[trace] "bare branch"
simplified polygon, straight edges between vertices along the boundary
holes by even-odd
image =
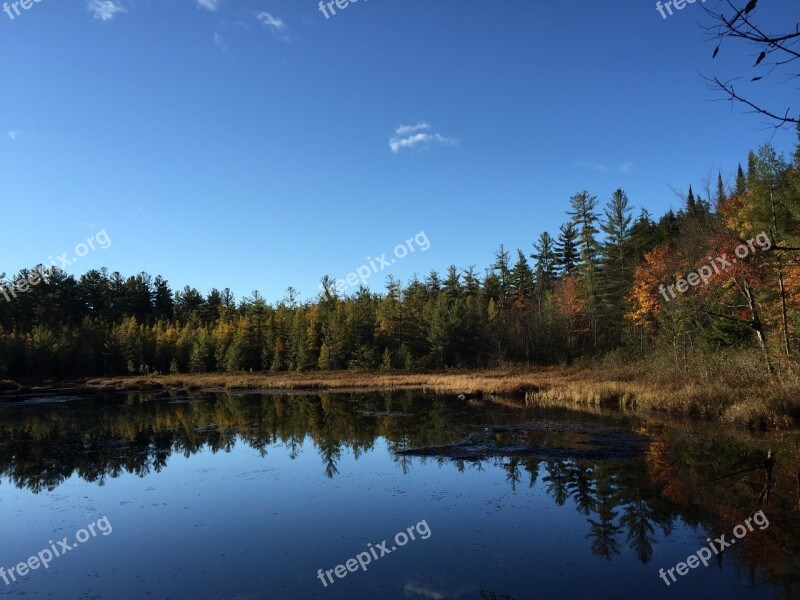
[[[751,82],[761,81],[773,75],[780,75],[780,70],[800,60],[800,50],[797,46],[800,41],[800,23],[796,23],[792,30],[780,33],[767,33],[752,19],[757,10],[757,0],[724,0],[727,7],[734,13],[732,18],[728,18],[722,13],[707,7],[703,7],[715,25],[703,28],[717,44],[712,57],[717,57],[725,41],[729,39],[741,40],[756,48],[757,57],[752,65],[760,74],[750,77]],[[704,77],[712,89],[722,91],[730,101],[749,107],[754,112],[768,118],[776,129],[786,126],[800,123],[800,113],[795,114],[790,107],[782,112],[762,106],[734,89],[731,80],[724,82],[717,77]],[[784,83],[800,77],[800,73],[790,73],[784,79]]]

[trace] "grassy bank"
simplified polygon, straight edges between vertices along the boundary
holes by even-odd
[[[661,363],[642,361],[634,365],[618,363],[611,359],[588,366],[537,368],[510,367],[476,371],[452,371],[429,373],[340,372],[162,375],[89,379],[85,386],[95,390],[166,390],[219,391],[228,390],[279,391],[362,391],[416,389],[453,394],[506,396],[519,398],[530,404],[554,402],[658,411],[680,415],[697,415],[758,429],[783,429],[797,427],[800,417],[800,378],[792,371],[783,370],[779,376],[768,376],[753,355],[738,354],[733,357],[691,362],[682,366],[672,361]]]

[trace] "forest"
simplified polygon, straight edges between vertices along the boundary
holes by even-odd
[[[258,291],[237,300],[228,288],[211,290],[205,294],[190,286],[174,291],[162,276],[92,270],[78,277],[54,269],[47,281],[0,302],[0,378],[68,378],[105,375],[225,372],[291,372],[317,370],[433,370],[449,368],[475,369],[500,365],[567,365],[612,356],[629,364],[656,354],[679,365],[710,356],[749,351],[769,374],[793,369],[800,330],[800,273],[796,256],[800,248],[800,146],[788,160],[767,143],[749,155],[728,182],[719,174],[700,190],[689,188],[679,209],[654,218],[643,208],[637,211],[625,191],[618,189],[604,205],[586,190],[571,196],[565,222],[556,233],[542,232],[529,249],[511,252],[501,244],[485,271],[454,266],[402,284],[389,276],[383,294],[361,288],[349,295],[339,295],[328,276],[317,299],[301,302],[291,286],[282,300],[270,304]],[[727,255],[729,265],[703,277],[684,290],[679,280]],[[737,247],[763,233],[771,243],[732,262]],[[0,283],[6,286],[29,275],[38,265]]]

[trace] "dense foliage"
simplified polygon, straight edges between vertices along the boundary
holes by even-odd
[[[570,198],[569,219],[555,237],[542,232],[529,255],[518,250],[514,257],[501,245],[484,277],[474,267],[449,269],[403,285],[390,278],[382,295],[363,288],[348,296],[338,296],[330,279],[322,279],[327,292],[312,302],[299,303],[292,287],[282,301],[271,305],[257,292],[237,302],[228,289],[202,294],[190,286],[174,293],[163,278],[93,270],[77,278],[60,271],[8,301],[0,296],[0,376],[10,377],[226,371],[289,371],[349,369],[423,369],[484,366],[509,361],[536,364],[565,363],[614,351],[633,357],[649,352],[669,352],[678,361],[689,361],[694,353],[752,345],[761,349],[767,369],[776,370],[798,350],[800,274],[796,257],[800,240],[800,151],[788,162],[767,145],[749,156],[747,168],[739,167],[735,185],[726,186],[721,177],[701,195],[690,189],[683,208],[654,220],[643,209],[636,219],[625,191],[616,190],[601,213],[597,198],[584,191]],[[751,245],[749,254],[680,293],[670,295],[664,288],[724,256],[734,258],[737,246],[763,233],[769,240],[769,248]],[[30,275],[25,269],[14,280]]]

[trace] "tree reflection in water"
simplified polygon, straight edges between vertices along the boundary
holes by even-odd
[[[540,485],[558,506],[572,506],[587,521],[587,535],[593,554],[611,561],[626,545],[643,564],[651,562],[658,531],[668,537],[678,519],[709,534],[727,533],[761,507],[766,511],[772,526],[736,547],[736,559],[756,576],[793,591],[798,581],[798,537],[800,502],[800,446],[794,437],[765,439],[710,427],[699,435],[682,426],[647,423],[643,417],[613,417],[614,426],[633,435],[652,436],[637,457],[585,460],[586,434],[563,423],[600,423],[600,416],[554,408],[519,408],[486,402],[469,406],[455,399],[407,392],[397,394],[289,396],[219,394],[194,398],[170,396],[163,398],[135,394],[58,403],[0,404],[0,481],[36,493],[51,491],[74,475],[99,485],[126,472],[141,477],[165,469],[173,453],[189,457],[203,449],[228,452],[238,443],[257,449],[267,461],[269,450],[280,444],[293,460],[311,445],[320,456],[325,477],[336,478],[343,451],[357,457],[373,451],[379,438],[386,440],[401,476],[413,476],[413,465],[433,462],[453,465],[460,471],[502,469],[510,490],[523,494],[525,473],[530,489]],[[411,456],[403,451],[460,444],[468,435],[516,449],[514,455],[481,457]],[[563,425],[547,431],[494,427],[545,421]],[[543,456],[529,456],[518,449],[542,450]]]

